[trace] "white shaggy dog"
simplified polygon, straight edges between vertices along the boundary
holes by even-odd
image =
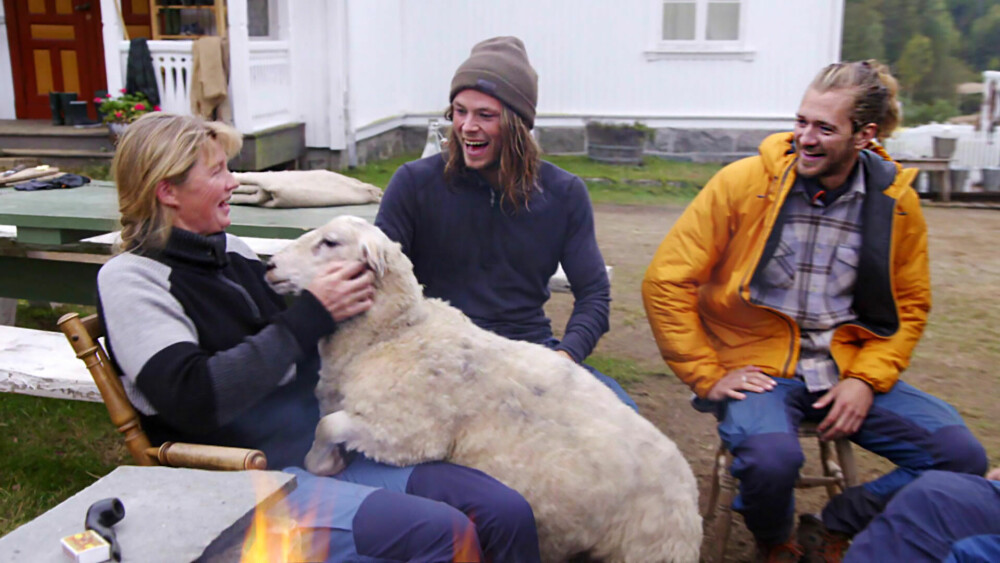
[[[278,292],[297,292],[306,287],[319,266],[332,259],[364,260],[375,273],[376,298],[370,311],[341,324],[335,334],[320,344],[322,365],[317,393],[324,414],[305,464],[312,473],[332,475],[344,467],[337,443],[376,460],[401,466],[434,460],[445,460],[484,471],[521,493],[534,508],[544,561],[562,561],[580,552],[611,562],[697,561],[702,534],[694,475],[674,443],[631,409],[583,368],[540,345],[512,341],[476,327],[465,315],[441,300],[424,298],[406,256],[379,229],[356,217],[339,217],[307,234],[271,259],[268,280]]]

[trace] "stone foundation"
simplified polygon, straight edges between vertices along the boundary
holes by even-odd
[[[644,155],[684,161],[728,163],[741,158],[757,154],[757,147],[764,138],[776,131],[755,129],[703,129],[657,128],[651,141],[647,141],[644,151]],[[357,155],[359,164],[389,158],[407,153],[420,153],[426,141],[427,130],[423,127],[406,126],[397,128],[358,142]],[[586,154],[587,139],[584,127],[540,127],[535,129],[534,134],[545,154]],[[308,169],[319,168],[338,170],[348,167],[347,151],[307,148],[303,166]]]

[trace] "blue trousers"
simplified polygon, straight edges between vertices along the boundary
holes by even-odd
[[[729,400],[718,403],[697,399],[694,406],[700,410],[713,410],[719,420],[718,431],[723,442],[734,458],[730,471],[740,482],[739,493],[732,507],[742,514],[746,525],[758,541],[773,543],[785,541],[790,535],[794,521],[794,484],[805,459],[796,433],[802,420],[819,422],[829,413],[829,407],[817,410],[810,406],[825,393],[810,393],[801,380],[776,378],[777,386],[768,393],[748,393],[745,400]],[[978,474],[986,473],[987,465],[985,451],[968,429],[955,409],[943,401],[900,381],[887,393],[877,394],[867,417],[858,431],[850,437],[853,442],[892,461],[898,468],[876,480],[847,490],[830,501],[823,511],[823,523],[831,530],[853,535],[865,527],[885,506],[894,493],[925,471],[935,469]]]
[[[872,561],[903,561],[910,563],[947,561],[952,562],[1000,562],[1000,482],[986,480],[977,476],[948,472],[928,471],[901,490],[888,504],[884,512],[875,518],[868,527],[856,536],[844,559],[845,563],[858,563]]]
[[[616,380],[600,372],[591,366],[581,362],[579,365],[587,370],[602,383],[613,391],[620,400],[635,411],[639,411],[638,405],[635,402],[627,393]],[[553,337],[551,337],[540,343],[551,349],[555,350],[560,341]]]
[[[294,519],[304,524],[299,533],[308,560],[337,562],[414,561],[491,561],[534,562],[540,559],[537,533],[533,513],[521,495],[480,471],[440,462],[400,468],[374,462],[359,454],[349,454],[351,458],[345,470],[333,478],[318,477],[298,468],[285,469],[297,475],[299,485],[288,497]]]

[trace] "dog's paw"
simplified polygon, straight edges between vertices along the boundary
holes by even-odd
[[[334,475],[342,471],[346,466],[346,462],[339,448],[335,446],[331,447],[327,445],[317,446],[315,443],[306,456],[305,461],[305,466],[307,470],[316,475],[323,476],[329,476]]]

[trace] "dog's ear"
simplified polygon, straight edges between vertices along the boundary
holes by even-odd
[[[362,259],[375,274],[376,279],[380,279],[385,275],[387,264],[387,256],[384,246],[368,237],[363,237],[359,242],[360,250]]]

